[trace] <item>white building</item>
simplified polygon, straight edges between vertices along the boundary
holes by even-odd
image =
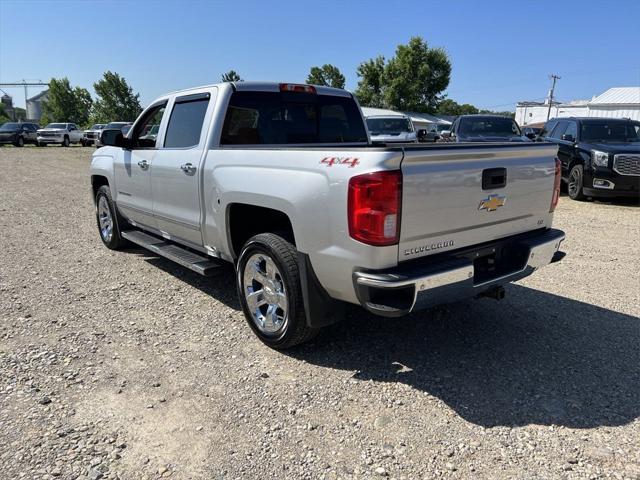
[[[548,102],[523,101],[516,104],[515,121],[521,126],[543,122],[547,121],[547,117],[549,114],[549,118],[553,118],[557,116],[557,107],[560,102],[552,102],[550,113],[549,112],[549,106]]]
[[[594,97],[590,100],[577,100],[563,103],[555,102],[551,106],[549,118],[564,117],[593,117],[628,118],[640,120],[640,87],[621,87],[610,89],[598,96]],[[548,102],[529,102],[525,101],[516,103],[515,121],[521,126],[538,123],[545,123],[550,108]]]
[[[636,120],[640,120],[640,87],[621,87],[619,88],[612,88],[595,98],[589,102],[589,116],[594,117],[623,118],[630,118]]]
[[[556,117],[580,117],[589,116],[589,111],[588,107],[589,101],[587,100],[576,100],[568,102],[559,104],[556,108]]]

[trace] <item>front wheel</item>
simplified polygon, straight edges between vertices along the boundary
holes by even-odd
[[[62,145],[64,147],[68,147],[70,146],[70,142],[69,137],[65,136],[63,140]]]
[[[266,233],[254,236],[245,243],[236,266],[236,275],[238,295],[247,323],[260,340],[268,346],[277,349],[286,349],[310,340],[319,332],[307,325],[302,296],[296,248],[288,241],[276,234]]]
[[[571,170],[569,174],[568,184],[567,188],[569,197],[574,200],[582,200],[586,197],[583,192],[584,172],[582,165],[574,165]]]
[[[23,147],[24,145],[24,138],[22,137],[18,137],[14,145],[17,147]]]

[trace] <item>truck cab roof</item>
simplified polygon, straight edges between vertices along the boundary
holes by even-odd
[[[307,87],[312,87],[318,95],[331,95],[345,97],[352,97],[351,93],[345,90],[326,86],[312,85],[299,83],[279,82],[241,81],[243,82],[224,82],[189,88],[171,92],[159,98],[166,98],[178,94],[186,94],[216,87],[223,87],[230,85],[236,91],[276,92],[281,91],[281,86],[286,85],[291,85]]]

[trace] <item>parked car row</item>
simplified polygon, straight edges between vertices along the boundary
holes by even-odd
[[[409,117],[397,116],[390,117],[374,116],[365,119],[373,142],[386,143],[410,143],[432,141],[451,143],[470,142],[554,142],[558,147],[562,181],[566,184],[569,197],[575,200],[581,200],[587,197],[640,197],[640,122],[626,119],[579,117],[551,119],[543,126],[539,124],[521,127],[512,118],[496,115],[461,115],[450,125],[435,125],[429,131],[421,130],[415,132]]]
[[[19,147],[29,144],[44,146],[51,144],[57,144],[66,147],[72,144],[80,144],[84,146],[94,145],[98,147],[101,146],[100,139],[101,132],[105,128],[122,130],[123,135],[127,134],[133,122],[114,122],[107,124],[95,124],[84,132],[74,123],[50,123],[41,129],[38,124],[27,122],[7,122],[0,126],[0,145],[9,144]]]

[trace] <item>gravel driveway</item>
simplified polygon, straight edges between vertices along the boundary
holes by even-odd
[[[119,253],[106,250],[99,240],[89,194],[88,169],[91,147],[0,148],[0,479],[151,479],[384,478],[409,479],[452,478],[640,478],[640,207],[631,203],[574,202],[562,197],[555,224],[567,232],[566,259],[507,289],[505,301],[486,299],[465,302],[395,320],[377,318],[353,307],[346,322],[330,327],[312,343],[284,354],[267,349],[253,337],[238,306],[231,269],[210,280],[135,248]]]

